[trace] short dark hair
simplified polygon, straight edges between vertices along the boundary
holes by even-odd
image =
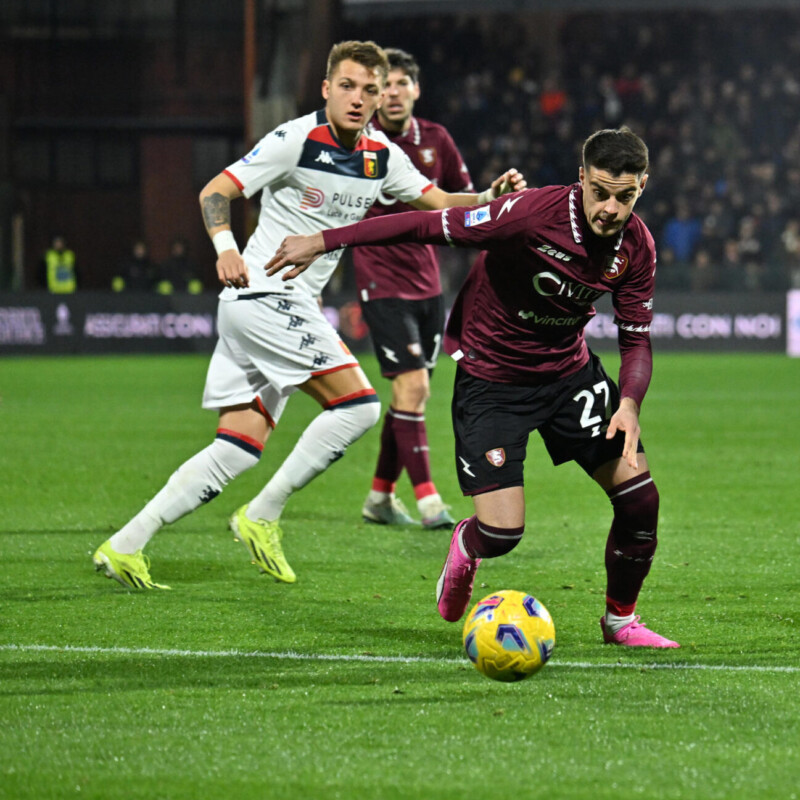
[[[328,57],[326,73],[326,78],[330,80],[339,64],[344,60],[351,60],[371,70],[377,71],[384,85],[388,76],[389,64],[385,51],[373,41],[357,41],[351,40],[337,43],[332,47]]]
[[[626,126],[616,129],[606,129],[595,132],[587,138],[583,145],[582,156],[584,169],[591,167],[606,170],[615,176],[625,173],[641,176],[647,172],[649,161],[648,149],[643,140]]]
[[[413,83],[418,83],[419,78],[420,68],[414,56],[403,50],[398,48],[386,48],[385,50],[389,63],[389,70],[402,70],[410,78]]]

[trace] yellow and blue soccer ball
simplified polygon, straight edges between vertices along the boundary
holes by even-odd
[[[513,590],[502,590],[485,597],[474,606],[466,619],[463,630],[463,642],[468,657],[479,672],[494,680],[509,682],[525,679],[542,668],[550,657],[555,645],[555,628],[551,616],[543,604],[529,594]]]

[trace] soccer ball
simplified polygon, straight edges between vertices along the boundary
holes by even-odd
[[[492,679],[505,682],[519,681],[528,677],[542,668],[551,656],[555,643],[555,628],[551,617],[545,606],[528,593],[512,590],[503,590],[485,597],[474,606],[466,619],[463,630],[463,642],[467,655],[478,671]]]

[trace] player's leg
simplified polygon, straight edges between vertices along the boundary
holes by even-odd
[[[639,467],[632,470],[621,457],[625,434],[621,432],[609,442],[605,436],[609,421],[620,400],[618,388],[605,372],[598,358],[594,356],[585,368],[562,383],[564,400],[558,411],[542,429],[542,436],[555,465],[573,459],[604,489],[611,500],[614,516],[606,547],[605,563],[607,573],[606,612],[601,622],[605,641],[634,646],[676,647],[677,644],[654,633],[639,623],[634,611],[640,590],[649,571],[656,548],[659,495],[649,471],[643,445],[639,443]]]
[[[410,431],[410,447],[405,447],[404,465],[414,488],[423,527],[430,529],[449,528],[455,523],[434,484],[430,469],[430,455],[425,418],[425,409],[430,396],[430,381],[440,350],[445,317],[443,295],[415,302],[412,307],[418,327],[425,368],[409,372],[409,385],[398,387],[397,407],[401,412],[414,409],[418,417]],[[393,385],[405,376],[399,374]],[[408,346],[416,353],[414,344]],[[407,395],[401,398],[400,391]]]
[[[605,549],[605,565],[607,574],[606,611],[601,623],[605,642],[633,646],[642,646],[662,648],[676,648],[678,644],[648,629],[635,614],[636,604],[645,579],[649,573],[656,550],[659,504],[659,493],[648,467],[647,460],[642,451],[638,457],[638,469],[632,470],[625,459],[619,458],[603,464],[591,475],[606,492],[612,504],[613,518]]]
[[[523,468],[529,432],[537,426],[535,391],[494,384],[474,378],[459,370],[457,374],[452,407],[459,483],[465,495],[473,495],[475,514],[455,525],[448,553],[437,584],[437,605],[441,616],[448,621],[456,621],[462,617],[469,603],[476,570],[483,558],[494,558],[507,554],[519,543],[524,532],[525,511],[523,481]]]
[[[164,486],[137,514],[98,549],[93,558],[96,568],[131,588],[165,588],[150,579],[147,561],[141,552],[153,536],[165,525],[170,524],[215,498],[231,480],[258,463],[265,442],[271,429],[255,401],[250,404],[221,410],[216,435],[212,443],[189,459],[174,471]]]
[[[430,393],[429,375],[438,354],[443,322],[443,304],[440,297],[427,301],[411,301],[389,298],[362,303],[364,318],[369,326],[373,343],[383,376],[392,380],[392,403],[385,413],[380,442],[380,450],[370,492],[365,502],[362,514],[366,520],[386,524],[409,524],[413,521],[395,494],[396,483],[404,467],[412,484],[423,525],[428,528],[451,527],[453,521],[439,495],[431,476],[427,432],[425,422],[425,406]]]
[[[249,512],[256,518],[269,521],[278,520],[290,496],[304,486],[342,456],[347,448],[377,422],[380,414],[380,405],[377,395],[359,365],[316,375],[298,387],[319,402],[323,410],[308,426],[293,449],[264,488],[249,504]]]
[[[150,577],[146,558],[141,551],[160,528],[175,521],[216,497],[231,480],[257,464],[273,425],[271,413],[277,418],[285,401],[260,379],[255,382],[251,363],[236,339],[235,325],[230,321],[239,315],[229,313],[231,304],[221,303],[219,311],[219,338],[209,365],[203,399],[203,407],[219,411],[219,423],[215,438],[209,445],[182,464],[170,477],[165,485],[134,517],[99,548],[93,558],[96,568],[131,588],[157,588]]]

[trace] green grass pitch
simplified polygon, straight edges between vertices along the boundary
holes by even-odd
[[[154,494],[178,464],[211,441],[216,418],[199,408],[206,356],[0,360],[0,798],[271,798],[460,799],[797,798],[800,784],[800,499],[800,362],[777,356],[656,355],[656,372],[642,415],[643,436],[661,495],[660,548],[637,609],[654,629],[683,643],[677,652],[633,652],[601,644],[598,622],[603,606],[603,550],[611,513],[604,494],[572,464],[553,469],[537,437],[530,442],[526,480],[526,538],[512,554],[481,566],[475,598],[506,587],[535,594],[553,613],[558,637],[553,659],[542,672],[519,684],[496,684],[478,675],[461,652],[461,627],[440,620],[432,597],[450,533],[367,526],[359,517],[377,454],[378,431],[371,431],[338,463],[291,500],[284,516],[285,551],[299,578],[291,587],[261,576],[227,530],[227,515],[259,490],[317,409],[303,395],[293,398],[260,463],[207,506],[158,534],[148,548],[155,580],[173,585],[173,592],[133,593],[93,573],[90,553]],[[471,505],[457,491],[449,416],[452,363],[441,359],[427,416],[435,481],[457,515],[467,515]],[[389,388],[368,356],[363,364],[386,402]],[[398,490],[411,508],[414,499],[405,477]]]

